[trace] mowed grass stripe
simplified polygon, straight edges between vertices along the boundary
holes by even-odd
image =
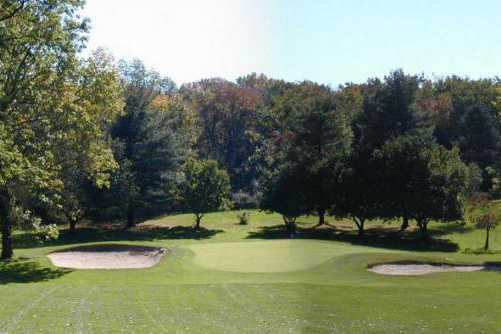
[[[111,284],[106,286],[96,286],[90,294],[84,286],[65,286],[52,295],[56,301],[69,300],[56,307],[50,304],[39,305],[26,314],[11,333],[42,332],[49,333],[88,332],[105,332],[116,333],[125,332],[158,333],[163,331],[162,326],[173,332],[233,333],[238,332],[253,333],[324,332],[333,330],[350,333],[370,329],[374,332],[397,331],[401,330],[411,333],[443,329],[445,323],[457,333],[488,330],[495,333],[499,321],[488,312],[501,306],[501,295],[498,288],[486,289],[471,287],[458,288],[451,290],[426,286],[414,287],[399,286],[386,287],[332,286],[309,284],[237,284],[167,285],[151,286],[132,285],[116,286]],[[86,312],[77,314],[81,318],[68,317],[68,313],[78,302],[79,298],[93,299],[92,303],[83,302],[87,308]],[[68,319],[78,320],[83,326],[76,322],[66,326]],[[465,301],[458,303],[458,299]]]

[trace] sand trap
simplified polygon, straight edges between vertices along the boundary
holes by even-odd
[[[405,276],[420,275],[442,272],[466,272],[489,271],[500,271],[501,267],[492,265],[460,265],[438,264],[416,263],[390,263],[386,264],[380,264],[369,267],[368,270],[379,274],[388,275],[401,275]]]
[[[76,269],[115,269],[138,268],[148,268],[157,264],[166,252],[164,248],[142,246],[122,245],[91,245],[71,248],[53,252],[47,255],[54,265],[60,267]]]

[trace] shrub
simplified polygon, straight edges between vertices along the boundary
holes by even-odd
[[[237,217],[239,220],[239,224],[242,225],[248,225],[250,220],[250,213],[245,211],[237,215]]]

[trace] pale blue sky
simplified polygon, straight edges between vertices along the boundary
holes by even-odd
[[[410,73],[425,73],[428,77],[457,74],[474,78],[501,75],[501,0],[267,0],[87,0],[86,14],[92,21],[90,48],[102,46],[111,50],[117,58],[140,58],[149,66],[174,79],[178,84],[215,76],[233,80],[239,76],[254,72],[263,73],[271,77],[295,81],[306,79],[334,85],[346,82],[363,82],[369,77],[383,76],[393,69],[401,68]]]

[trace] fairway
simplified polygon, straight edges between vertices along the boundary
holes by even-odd
[[[454,272],[434,273],[422,276],[385,276],[368,271],[367,266],[373,263],[410,260],[471,264],[501,261],[501,255],[472,255],[461,252],[431,252],[367,246],[341,240],[312,240],[306,229],[299,239],[289,240],[283,235],[266,232],[281,227],[281,217],[253,211],[250,226],[235,225],[236,212],[213,213],[206,216],[203,230],[180,235],[192,222],[192,215],[175,215],[152,220],[132,231],[103,233],[82,231],[73,239],[65,235],[52,245],[22,244],[18,238],[17,260],[0,263],[0,293],[2,304],[0,311],[0,333],[302,333],[444,333],[500,333],[501,324],[496,311],[501,308],[501,275],[497,272]],[[45,255],[52,251],[78,245],[91,245],[97,242],[107,245],[111,242],[167,248],[167,252],[157,265],[150,268],[115,270],[79,270],[56,268]],[[433,223],[433,231],[463,246],[482,245],[482,231],[470,230],[443,235],[452,226]],[[302,228],[314,226],[315,217],[301,219]],[[492,249],[501,249],[501,238],[495,234]],[[153,228],[156,233],[150,235],[147,228]],[[381,226],[371,222],[368,228]]]

